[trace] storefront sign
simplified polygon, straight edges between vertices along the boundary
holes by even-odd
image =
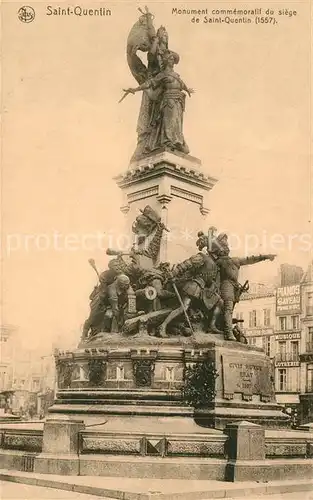
[[[245,334],[247,334],[250,336],[269,336],[274,334],[274,332],[273,328],[252,328],[254,329],[248,328],[250,329],[245,329]]]
[[[299,331],[298,333],[294,333],[278,334],[275,336],[275,340],[283,341],[286,340],[296,340],[301,339],[301,334]]]
[[[279,315],[300,314],[301,310],[301,306],[300,285],[290,285],[292,286],[279,287],[276,291],[276,314]]]
[[[276,367],[296,367],[300,366],[300,363],[297,361],[279,361],[275,362]]]

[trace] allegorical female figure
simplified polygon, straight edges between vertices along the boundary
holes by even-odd
[[[164,69],[155,76],[149,79],[138,87],[125,90],[128,93],[133,93],[150,89],[154,91],[159,90],[155,101],[153,110],[149,118],[149,122],[145,139],[145,143],[141,151],[146,154],[162,147],[165,147],[185,153],[189,153],[189,149],[185,141],[183,133],[183,116],[185,109],[185,104],[186,92],[190,97],[193,90],[188,87],[174,70],[174,65],[179,62],[179,55],[172,51],[167,51],[162,58]]]
[[[168,49],[168,33],[163,25],[156,31],[153,25],[153,16],[146,7],[144,12],[140,9],[141,15],[130,31],[127,42],[127,60],[132,74],[140,86],[137,90],[131,89],[126,91],[121,101],[130,93],[139,90],[143,91],[140,110],[137,125],[137,146],[131,160],[137,160],[158,148],[165,145],[171,148],[187,153],[188,149],[182,136],[182,118],[184,110],[185,91],[190,93],[179,77],[173,70],[173,64],[178,62],[179,56]],[[138,51],[147,52],[147,64],[146,66],[138,56]],[[167,125],[171,118],[173,126],[169,131]],[[172,68],[172,77],[170,82],[169,74]],[[164,73],[167,73],[166,80]],[[162,73],[163,77],[158,77]]]

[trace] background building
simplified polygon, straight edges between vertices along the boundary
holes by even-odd
[[[286,264],[281,264],[278,277],[278,281],[277,285],[282,287],[290,285],[297,283],[300,283],[303,276],[304,272],[302,268],[298,266],[285,263]]]
[[[10,409],[15,413],[22,411],[26,413],[31,409],[31,413],[37,414],[46,409],[48,403],[52,404],[55,384],[55,366],[53,354],[53,346],[50,353],[46,355],[42,355],[35,350],[24,346],[17,334],[18,329],[11,325],[1,325],[0,330],[0,404],[2,408]]]
[[[301,305],[300,281],[299,283],[277,287],[275,295],[276,326],[275,331],[275,355],[274,359],[275,367],[275,385],[278,402],[297,409],[299,405],[300,383],[300,353],[304,348],[304,340],[300,325]]]
[[[0,393],[2,394],[1,403],[4,407],[5,397],[5,392],[12,390],[13,370],[13,364],[15,345],[15,334],[17,330],[16,326],[10,325],[0,325]]]
[[[301,363],[301,393],[300,397],[301,407],[301,417],[303,422],[313,421],[313,260],[309,265],[307,270],[302,279],[301,284],[301,301],[302,305],[301,324],[303,335],[303,348],[300,355]]]
[[[305,338],[301,323],[302,306],[300,281],[293,283],[291,277],[297,279],[304,274],[297,271],[290,274],[288,269],[287,275],[283,273],[281,274],[284,285],[275,287],[270,285],[252,284],[248,294],[244,294],[241,301],[236,305],[235,314],[237,318],[244,320],[243,328],[249,344],[262,348],[272,360],[274,371],[275,390],[278,403],[282,404],[291,412],[299,411],[301,384],[301,376],[303,369],[301,368],[300,355],[305,349]]]

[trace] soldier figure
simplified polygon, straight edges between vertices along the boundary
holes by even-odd
[[[232,319],[234,307],[239,300],[241,295],[245,290],[238,281],[239,271],[241,266],[254,264],[266,260],[274,260],[275,256],[271,254],[265,255],[251,256],[243,258],[233,258],[229,256],[230,250],[228,244],[228,239],[226,233],[222,233],[213,241],[214,249],[210,253],[215,259],[215,261],[220,271],[220,293],[224,304],[223,309],[224,331],[225,339],[237,341],[233,333]]]
[[[122,327],[124,323],[124,316],[125,308],[128,303],[128,291],[130,287],[130,280],[128,276],[124,274],[118,275],[112,284],[108,286],[107,293],[106,303],[107,307],[107,311],[110,310],[112,315],[111,332],[116,332],[121,331]]]
[[[128,271],[128,267],[124,261],[120,252],[116,258],[111,260],[108,265],[109,269],[99,274],[98,272],[99,282],[95,287],[89,297],[90,301],[90,313],[83,326],[82,339],[86,339],[89,333],[92,336],[102,331],[104,324],[104,317],[106,309],[106,300],[108,292],[108,287],[113,283],[117,276],[124,274]]]
[[[117,275],[116,270],[110,269],[100,274],[99,279],[99,284],[95,286],[92,292],[89,297],[90,301],[90,313],[83,326],[82,339],[87,339],[89,332],[92,336],[100,332],[102,326],[105,309],[104,304],[107,292],[108,287],[114,280]]]
[[[222,301],[218,291],[217,279],[218,277],[218,268],[211,256],[200,252],[199,253],[177,265],[172,272],[173,279],[177,280],[178,288],[181,294],[181,305],[169,314],[160,327],[159,334],[163,337],[167,337],[166,330],[167,326],[175,319],[183,313],[186,315],[192,303],[196,304],[197,308],[201,310],[207,319],[209,315],[212,315],[209,327],[212,332],[217,333],[223,333],[217,328],[216,323],[220,315],[222,307]]]
[[[155,297],[152,304],[149,304],[148,309],[156,311],[161,309],[163,304],[167,300],[175,298],[175,293],[166,289],[165,285],[170,274],[171,265],[167,262],[161,263],[156,267],[152,267],[151,269],[143,269],[142,274],[138,281],[138,285],[139,287],[136,291],[136,297],[145,296],[146,287],[152,287],[155,291]],[[148,307],[144,307],[145,311]]]

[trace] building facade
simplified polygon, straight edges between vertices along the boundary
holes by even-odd
[[[31,407],[38,414],[45,405],[45,400],[53,397],[55,382],[55,368],[54,357],[52,353],[46,356],[40,356],[37,352],[22,346],[16,334],[17,328],[10,325],[1,325],[0,330],[0,404],[1,408],[9,408],[14,412],[27,411]]]
[[[15,334],[17,330],[15,326],[9,325],[0,325],[0,391],[3,392],[8,391],[12,388],[13,372],[13,363],[15,351]]]
[[[300,401],[301,383],[301,376],[300,355],[305,347],[305,342],[301,327],[300,317],[301,313],[300,284],[281,287],[252,286],[249,293],[244,295],[235,310],[235,317],[244,321],[243,328],[249,344],[262,348],[271,359],[273,364],[275,388],[277,401],[291,411],[298,410]]]
[[[301,312],[301,298],[300,283],[277,287],[275,293],[275,313],[276,317],[275,340],[275,354],[274,358],[275,368],[275,385],[278,402],[291,407],[299,409],[299,397],[301,390],[301,378],[300,355],[304,348],[304,338],[300,322]]]
[[[300,355],[301,363],[301,391],[300,400],[301,418],[303,422],[313,422],[313,260],[309,265],[307,270],[302,279],[301,284],[301,297],[302,307],[301,322],[303,334],[303,348]]]

